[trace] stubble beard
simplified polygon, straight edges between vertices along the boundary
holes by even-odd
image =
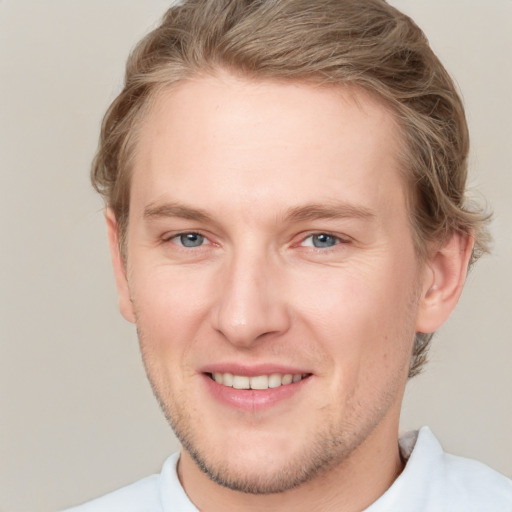
[[[323,419],[317,424],[318,428],[299,452],[291,455],[290,460],[285,460],[280,467],[271,472],[254,474],[244,465],[245,473],[240,470],[240,466],[235,468],[231,460],[214,460],[208,456],[208,447],[201,439],[201,430],[187,405],[187,397],[178,394],[165,384],[165,379],[160,378],[156,367],[152,368],[151,343],[138,326],[137,331],[146,373],[154,394],[163,412],[180,443],[203,473],[213,482],[231,490],[254,495],[265,495],[285,492],[312,481],[335,467],[350,467],[352,454],[364,443],[384,418],[397,399],[401,398],[403,390],[401,375],[397,373],[385,389],[381,389],[378,398],[372,402],[370,412],[367,408],[367,404],[361,405],[356,397],[349,397],[346,410],[351,412],[344,418],[331,416]],[[414,335],[409,336],[413,310],[417,302],[419,289],[416,288],[408,305],[407,320],[402,332],[397,333],[397,338],[404,336],[411,338],[410,344],[411,352]],[[293,436],[293,425],[289,433]],[[201,411],[194,410],[196,415]]]
[[[232,460],[218,460],[209,456],[208,442],[201,438],[201,430],[187,406],[187,399],[183,396],[177,396],[170,390],[158,385],[155,371],[150,371],[151,361],[142,349],[146,372],[154,394],[163,412],[180,443],[203,473],[213,482],[227,489],[253,495],[265,495],[285,492],[303,485],[314,480],[335,467],[349,466],[352,453],[364,442],[383,418],[393,402],[395,394],[386,390],[376,402],[377,405],[369,415],[367,411],[358,411],[365,418],[359,421],[351,414],[350,423],[345,422],[342,418],[327,418],[322,420],[324,427],[319,427],[298,453],[291,454],[288,460],[283,460],[281,466],[270,472],[261,472],[261,465],[257,474],[244,464],[233,464]],[[290,427],[290,435],[293,435],[293,427]],[[239,457],[243,461],[243,453]],[[195,414],[201,414],[196,409]]]

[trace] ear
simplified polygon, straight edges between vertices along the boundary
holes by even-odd
[[[440,248],[435,250],[425,268],[425,275],[416,326],[416,332],[431,333],[439,329],[446,321],[458,302],[465,282],[469,260],[473,249],[473,238],[470,234],[458,233],[453,233]]]
[[[126,265],[120,251],[120,246],[119,242],[120,238],[119,227],[114,213],[112,209],[107,207],[105,211],[105,217],[107,225],[107,229],[112,263],[115,277],[118,295],[119,307],[120,311],[124,318],[130,322],[135,323],[135,315],[128,283]]]

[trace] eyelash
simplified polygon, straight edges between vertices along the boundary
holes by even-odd
[[[319,247],[315,246],[313,241],[311,245],[307,245],[308,247],[312,247],[316,249],[323,250],[331,249],[336,246],[341,244],[348,243],[348,241],[343,239],[335,234],[327,232],[315,232],[309,234],[301,240],[300,245],[303,246],[304,242],[309,239],[312,239],[324,236],[333,240],[334,241],[333,245],[323,247]]]
[[[352,239],[347,236],[343,236],[325,231],[317,231],[315,232],[310,232],[299,241],[295,246],[299,249],[304,249],[310,253],[317,254],[318,256],[331,254],[330,253],[342,250],[352,243]],[[334,239],[333,245],[321,247],[316,247],[312,241],[307,245],[304,244],[308,239],[312,239],[314,237],[318,237],[323,235]]]
[[[208,237],[196,231],[188,231],[184,232],[181,232],[173,234],[164,238],[164,242],[168,243],[186,236],[189,235],[194,235],[201,238],[205,241],[209,242]],[[185,249],[192,248],[202,247],[204,245],[210,245],[203,243],[197,246],[188,246],[181,243],[176,242],[176,244]]]
[[[302,247],[309,247],[318,252],[325,252],[336,249],[336,246],[349,244],[350,240],[341,237],[333,233],[322,231],[313,232],[302,238],[295,246]],[[202,247],[206,245],[210,245],[211,243],[208,237],[196,231],[185,231],[183,232],[178,232],[164,238],[165,243],[173,242],[180,247],[186,250]],[[315,237],[320,237],[324,236],[334,240],[333,246],[331,245],[320,247],[315,246],[313,242],[311,244],[305,245],[304,244],[308,239],[312,239]],[[202,239],[200,245],[185,245],[182,238],[189,235],[194,235]]]

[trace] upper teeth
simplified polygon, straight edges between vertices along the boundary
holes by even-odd
[[[300,381],[303,377],[303,374],[280,374],[276,373],[268,375],[248,376],[234,375],[230,373],[219,373],[217,372],[212,374],[215,381],[220,384],[237,389],[251,389],[264,390],[270,388],[275,388]]]

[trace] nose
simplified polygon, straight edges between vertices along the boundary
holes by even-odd
[[[287,303],[282,271],[276,261],[262,255],[258,256],[245,253],[232,257],[230,263],[226,262],[225,268],[219,274],[217,301],[212,311],[213,315],[214,328],[221,333],[232,344],[241,348],[248,348],[272,335],[280,335],[287,331],[290,325],[290,316]]]

